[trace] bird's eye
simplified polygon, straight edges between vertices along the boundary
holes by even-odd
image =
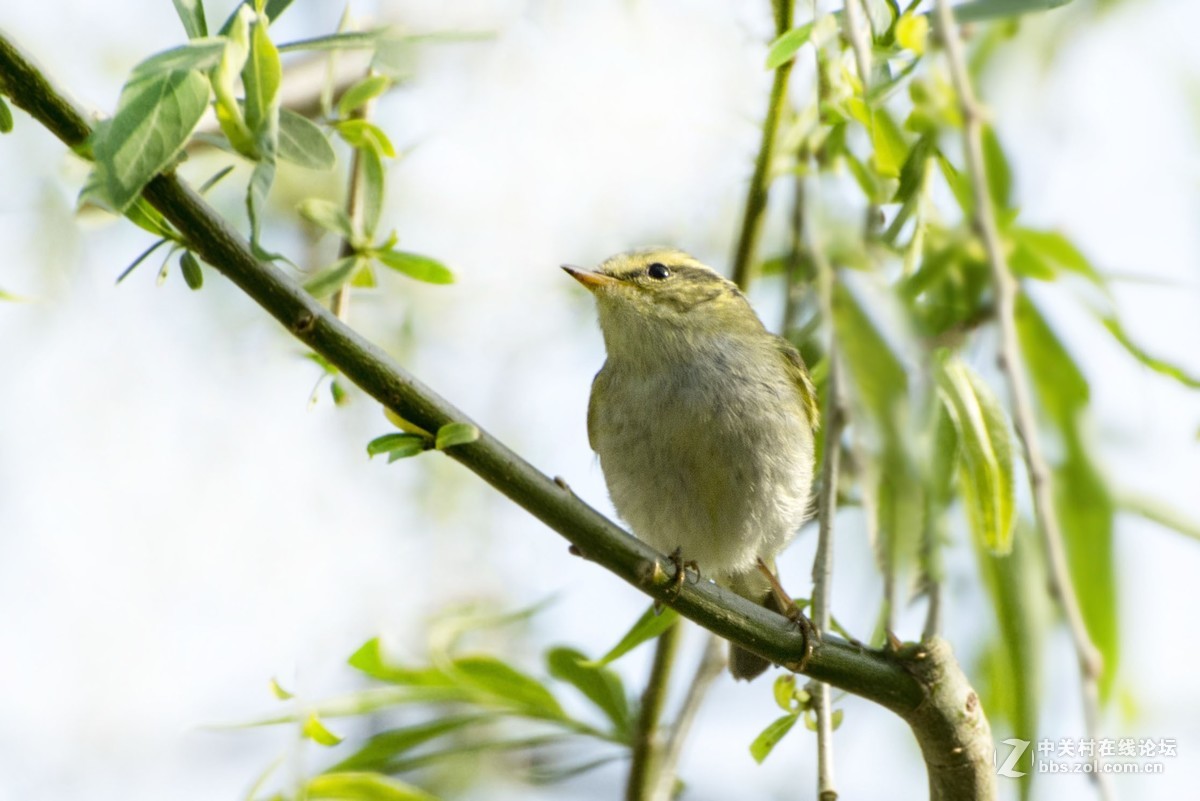
[[[650,264],[646,271],[648,276],[657,280],[663,280],[669,277],[671,273],[668,267],[661,263],[657,263]]]

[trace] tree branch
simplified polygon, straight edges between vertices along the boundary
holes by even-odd
[[[565,485],[546,476],[481,428],[479,439],[444,451],[568,540],[585,557],[712,632],[778,664],[883,705],[909,721],[925,756],[934,799],[993,799],[996,793],[991,761],[992,745],[984,716],[947,644],[939,640],[897,653],[875,651],[828,636],[812,642],[787,619],[707,581],[674,587],[665,556],[640,542],[576,497]],[[155,177],[143,190],[143,197],[166,217],[186,239],[188,247],[231,280],[298,339],[324,357],[365,392],[402,417],[431,432],[450,422],[471,422],[465,414],[402,369],[384,353],[338,319],[274,264],[256,259],[247,242],[193,190],[171,173]],[[0,86],[17,107],[24,109],[72,148],[79,149],[91,131],[86,119],[4,35],[0,33]]]
[[[996,300],[996,317],[1000,333],[999,365],[1008,386],[1015,429],[1023,444],[1035,515],[1048,564],[1051,591],[1063,609],[1079,662],[1086,726],[1089,737],[1097,738],[1100,713],[1098,679],[1102,671],[1102,660],[1088,633],[1069,572],[1062,538],[1054,508],[1050,469],[1041,449],[1031,395],[1022,366],[1015,322],[1015,304],[1019,287],[1006,262],[990,194],[982,145],[983,116],[972,87],[959,35],[947,0],[937,0],[937,33],[945,48],[947,61],[964,121],[964,152],[973,184],[972,222],[982,240],[991,271]],[[1111,776],[1094,772],[1101,798],[1112,797]]]
[[[761,233],[771,179],[771,169],[779,127],[787,103],[787,88],[795,59],[790,59],[775,69],[767,113],[763,125],[759,149],[748,190],[732,267],[732,280],[743,289],[748,287],[755,269],[754,258]],[[791,28],[793,0],[774,0],[776,23],[776,36],[781,36]]]
[[[727,665],[727,648],[721,639],[710,633],[706,633],[706,644],[692,681],[668,734],[656,785],[650,797],[651,801],[670,801],[673,797],[676,782],[675,778],[684,743],[704,698],[713,681],[720,675]]]
[[[683,629],[683,623],[677,620],[658,637],[649,679],[641,697],[640,710],[633,737],[631,762],[626,789],[626,801],[651,801],[660,781],[670,782],[672,777],[662,774],[665,764],[663,757],[665,744],[660,724],[669,688],[669,681],[678,651]]]
[[[801,232],[804,245],[815,266],[817,293],[822,315],[831,330],[826,352],[827,374],[827,401],[824,423],[824,445],[821,469],[821,487],[818,502],[818,541],[812,568],[812,612],[814,625],[820,635],[829,630],[831,620],[830,597],[832,588],[834,519],[836,514],[842,431],[846,417],[846,404],[839,360],[833,313],[833,288],[836,276],[809,222],[809,214],[796,215],[802,225]],[[837,794],[835,783],[832,739],[833,735],[830,692],[828,684],[818,683],[813,687],[813,707],[817,722],[818,801],[835,801]]]

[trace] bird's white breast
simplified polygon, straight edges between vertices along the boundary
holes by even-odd
[[[762,341],[751,346],[722,339],[708,344],[703,360],[665,359],[651,370],[644,362],[634,366],[611,355],[597,381],[604,384],[603,402],[596,402],[593,440],[614,505],[639,538],[667,553],[679,547],[685,559],[696,560],[704,574],[716,578],[752,569],[757,558],[772,559],[806,518],[812,479],[813,439],[795,388],[777,353],[752,349],[777,347],[766,333]]]

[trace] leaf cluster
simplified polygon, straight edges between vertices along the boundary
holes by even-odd
[[[368,686],[349,695],[313,702],[302,701],[272,680],[272,693],[291,710],[241,725],[295,727],[302,740],[330,750],[330,764],[296,791],[302,797],[429,799],[437,797],[425,788],[446,780],[444,772],[451,769],[460,785],[468,775],[477,779],[486,759],[502,759],[533,783],[558,782],[628,756],[639,703],[610,665],[638,646],[658,636],[678,619],[676,612],[648,610],[610,650],[595,661],[573,647],[562,645],[545,650],[539,677],[498,656],[468,647],[475,634],[528,621],[543,605],[501,615],[470,607],[445,613],[430,624],[428,659],[416,665],[390,659],[378,638],[367,641],[349,658],[349,665],[365,677]],[[287,794],[254,794],[251,798],[283,799]],[[255,786],[268,784],[270,770]],[[561,695],[564,691],[575,695],[570,703]],[[366,737],[347,733],[371,731]]]

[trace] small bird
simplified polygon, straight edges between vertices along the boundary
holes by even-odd
[[[590,446],[597,453],[614,506],[639,539],[666,553],[673,553],[679,570],[685,558],[699,567],[701,573],[754,602],[782,612],[758,563],[760,559],[774,571],[774,560],[809,514],[818,408],[814,389],[799,352],[785,339],[768,332],[736,285],[689,255],[674,249],[652,248],[615,255],[592,271],[564,265],[564,269],[594,294],[608,358],[592,384],[587,420]],[[735,678],[750,680],[766,670],[768,660],[733,646],[729,668]]]

